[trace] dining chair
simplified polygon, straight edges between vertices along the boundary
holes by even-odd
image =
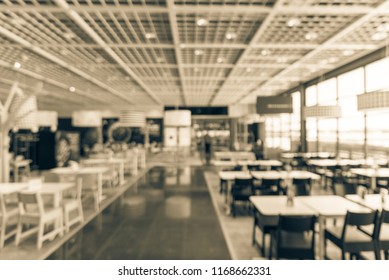
[[[63,222],[62,207],[54,207],[44,206],[40,192],[18,192],[19,204],[19,210],[20,212],[15,242],[17,246],[25,238],[33,234],[37,233],[37,248],[41,249],[44,241],[53,239],[56,235],[63,236]],[[46,232],[45,231],[51,224],[53,226],[50,231]],[[34,225],[36,227],[29,227]],[[26,230],[23,228],[26,226]]]
[[[234,183],[232,184],[231,193],[231,209],[233,217],[237,216],[236,215],[236,204],[239,200],[240,201],[244,202],[249,205],[249,197],[253,195],[253,188],[252,179],[250,178],[236,178]]]
[[[60,176],[58,174],[50,172],[48,172],[43,174],[43,181],[46,182],[60,182]]]
[[[378,211],[374,211],[365,213],[356,213],[347,211],[343,226],[338,226],[330,227],[325,229],[325,245],[327,245],[327,240],[331,241],[335,245],[341,249],[341,255],[342,259],[346,259],[346,253],[350,253],[350,258],[357,255],[363,251],[373,251],[377,259],[379,258],[379,254],[375,238],[377,230],[378,220]],[[360,228],[360,227],[372,226],[374,231],[370,234]]]
[[[18,221],[19,211],[18,205],[16,204],[11,203],[7,203],[4,195],[0,193],[0,248],[3,248],[6,240],[7,240],[11,237],[16,234],[16,229],[14,228],[10,230],[10,227],[16,225]]]
[[[93,201],[93,207],[95,211],[99,211],[101,202],[103,199],[103,191],[101,186],[99,186],[98,181],[98,175],[94,173],[90,173],[92,174],[78,174],[76,180],[78,183],[80,178],[81,180],[82,184],[82,201],[86,203],[90,197]]]
[[[315,259],[315,226],[316,218],[314,215],[304,216],[289,216],[279,215],[278,224],[275,231],[272,232],[271,236],[270,259],[272,259],[273,250],[274,250],[276,259],[311,259],[311,260]]]
[[[357,188],[355,184],[351,183],[343,182],[345,183],[336,183],[334,186],[334,194],[340,196],[344,197],[347,195],[352,194],[356,194],[357,192]]]
[[[64,222],[65,232],[69,232],[71,226],[77,223],[81,223],[82,224],[84,220],[82,204],[81,195],[82,197],[82,178],[78,178],[75,187],[71,191],[67,192],[67,196],[62,199],[62,203]]]
[[[276,195],[282,192],[281,187],[280,185],[281,181],[280,179],[264,178],[261,181],[260,185],[256,185],[254,190],[255,192],[255,194],[266,195]]]
[[[311,179],[309,178],[293,178],[292,183],[293,186],[295,191],[295,196],[306,196],[310,195],[311,191]]]
[[[389,210],[385,209],[382,209],[379,220],[377,234],[378,248],[380,252],[383,251],[384,255],[384,259],[387,260],[389,259]]]
[[[259,212],[258,211],[254,211],[253,215],[254,221],[252,239],[252,244],[258,246],[263,257],[266,257],[266,235],[269,235],[272,231],[276,230],[276,225],[273,220],[263,215]],[[261,244],[258,243],[256,236],[256,228],[260,229],[261,233]]]

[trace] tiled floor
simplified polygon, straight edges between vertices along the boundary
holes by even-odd
[[[90,225],[82,230],[82,242],[79,242],[79,253],[70,255],[71,258],[92,259],[190,259],[230,259],[230,255],[204,180],[202,168],[188,167],[179,168],[173,167],[153,167],[140,182],[137,188],[130,189],[124,196],[122,206],[102,216],[101,231]],[[186,202],[190,201],[190,212],[188,218],[173,218],[166,208],[167,199],[173,197],[183,197],[187,198]],[[137,197],[144,202],[130,207],[124,202],[132,200]],[[62,249],[51,256],[52,259],[66,257]],[[177,205],[177,213],[182,210]],[[77,240],[72,240],[71,243],[77,244]]]

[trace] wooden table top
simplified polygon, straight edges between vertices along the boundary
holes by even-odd
[[[291,178],[302,179],[309,178],[313,180],[319,180],[320,176],[317,174],[308,171],[302,170],[293,170],[288,172],[286,171],[275,171],[271,170],[269,171],[251,171],[252,176],[256,178],[257,179],[284,179]]]
[[[320,215],[328,217],[335,216],[346,216],[347,211],[358,212],[367,212],[371,211],[370,209],[340,196],[332,195],[320,195],[316,196],[300,196],[295,198],[295,200],[298,200],[310,207],[314,210]]]
[[[0,183],[0,194],[5,194],[3,195],[15,193],[27,188],[28,187],[28,183],[26,182],[19,183],[15,183],[11,182],[13,183]]]
[[[376,169],[372,168],[353,168],[349,170],[351,171],[350,172],[354,174],[366,177],[389,178],[389,168],[380,168]]]
[[[363,200],[359,195],[346,195],[346,198],[352,201],[367,207],[374,210],[379,210],[383,208],[389,210],[389,195],[385,195],[385,203],[382,203],[380,194],[367,194]]]
[[[289,215],[317,215],[317,212],[313,209],[295,198],[292,206],[287,205],[287,196],[251,196],[250,199],[256,209],[263,215],[268,216]]]

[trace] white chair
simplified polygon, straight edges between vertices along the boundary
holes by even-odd
[[[70,192],[68,192],[68,196],[63,199],[62,202],[63,214],[64,220],[65,232],[69,232],[71,226],[77,223],[81,223],[82,224],[84,220],[82,204],[81,196],[82,194],[82,178],[78,178],[74,189]]]
[[[101,201],[104,199],[102,189],[99,185],[98,182],[98,175],[96,174],[78,174],[77,177],[77,183],[81,178],[82,186],[82,199],[84,202],[88,200],[86,199],[92,198],[93,202],[93,206],[95,211],[99,211],[100,209]]]
[[[52,207],[44,206],[42,198],[40,193],[35,191],[23,191],[18,194],[19,198],[19,209],[20,213],[15,242],[17,246],[25,238],[33,234],[37,233],[37,248],[41,249],[44,241],[53,239],[56,235],[63,236],[63,222],[62,207]],[[53,225],[51,230],[45,233],[45,227],[50,228],[49,225]],[[24,226],[29,226],[25,231]],[[29,227],[34,225],[36,227]]]
[[[3,248],[4,246],[5,241],[11,237],[16,234],[16,228],[9,230],[9,226],[16,225],[18,221],[19,211],[18,204],[6,203],[4,195],[0,194],[0,248]]]

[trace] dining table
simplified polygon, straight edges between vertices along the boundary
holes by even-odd
[[[243,166],[245,167],[249,165],[260,166],[266,167],[267,170],[271,170],[271,167],[282,167],[283,165],[284,164],[280,161],[276,160],[239,160],[238,163],[238,165]]]
[[[389,195],[385,194],[383,201],[381,195],[382,194],[366,194],[363,199],[360,195],[354,194],[344,196],[348,199],[356,203],[360,204],[373,210],[377,210],[388,209],[389,211]]]
[[[114,158],[104,159],[94,158],[91,158],[87,159],[82,159],[81,162],[82,165],[85,165],[85,167],[100,167],[105,164],[112,165],[119,171],[119,184],[122,185],[125,183],[125,176],[124,174],[126,165],[130,165],[130,159],[122,158]]]
[[[370,180],[370,189],[374,191],[377,187],[377,180],[384,179],[389,179],[389,168],[351,168],[350,171],[351,173],[363,178]]]
[[[295,197],[295,201],[299,201],[309,207],[316,212],[318,216],[319,232],[319,252],[318,254],[320,259],[325,259],[325,234],[326,220],[330,219],[343,218],[347,215],[347,211],[363,213],[369,212],[372,210],[341,196],[333,195],[317,195],[315,196],[301,196]]]

